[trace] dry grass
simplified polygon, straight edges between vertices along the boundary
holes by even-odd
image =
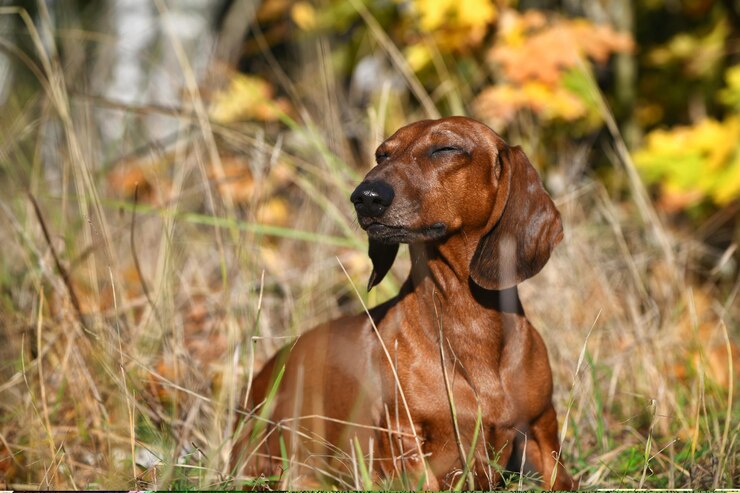
[[[366,170],[351,165],[350,144],[342,131],[344,100],[325,59],[319,84],[296,80],[301,96],[291,101],[300,117],[277,124],[218,125],[210,121],[186,54],[171,36],[186,84],[182,109],[142,108],[71,93],[64,66],[32,30],[41,88],[23,104],[4,108],[0,144],[0,249],[0,362],[0,485],[11,488],[145,488],[210,489],[234,486],[228,467],[229,442],[239,391],[262,362],[289,338],[318,322],[362,309],[335,256],[339,258],[356,284],[363,285],[371,267],[364,254],[365,240],[349,208],[348,192]],[[715,488],[739,485],[740,409],[736,403],[738,375],[738,280],[724,277],[726,257],[664,227],[644,194],[615,133],[614,165],[632,184],[626,201],[615,201],[599,182],[581,176],[565,183],[557,201],[565,221],[566,238],[544,271],[521,286],[524,307],[547,341],[556,382],[556,405],[562,422],[564,459],[586,488],[615,487]],[[351,115],[362,124],[366,156],[388,129],[388,99],[381,98],[364,114]],[[179,130],[165,143],[129,156],[147,138],[138,129],[153,114],[179,123]],[[97,123],[104,111],[126,113],[128,131],[112,150],[103,146]],[[390,279],[364,301],[371,305],[393,294],[409,263],[403,255]],[[354,476],[343,487],[368,484],[360,460]],[[585,149],[575,149],[557,162],[573,162]],[[515,477],[507,486],[515,488],[533,484]],[[719,268],[707,273],[708,258]],[[6,7],[0,15],[19,15]],[[423,116],[408,112],[407,121]]]

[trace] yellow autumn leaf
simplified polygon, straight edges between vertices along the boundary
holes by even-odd
[[[689,207],[705,198],[722,207],[740,196],[740,117],[733,116],[721,121],[706,119],[692,126],[681,126],[666,130],[656,130],[647,135],[644,147],[633,154],[638,168],[648,182],[660,183],[661,203],[674,207]]]
[[[734,160],[727,168],[721,179],[717,184],[713,192],[713,197],[717,204],[722,205],[726,205],[740,196],[740,151],[736,150]]]
[[[560,118],[567,121],[571,121],[577,119],[585,114],[585,106],[576,96],[559,86],[553,87],[537,81],[526,82],[522,88],[524,96],[530,106],[537,112],[541,113],[544,118],[551,119]]]
[[[722,103],[734,109],[738,112],[740,112],[740,65],[737,65],[728,69],[725,75],[725,78],[727,83],[727,87],[722,89],[719,94],[719,98]]]
[[[414,9],[419,18],[419,25],[422,31],[432,33],[443,51],[458,49],[466,45],[475,44],[480,41],[487,30],[487,26],[495,20],[497,12],[493,0],[413,0]]]
[[[494,4],[489,0],[458,0],[454,3],[456,11],[458,23],[462,26],[473,27],[481,27],[485,26],[494,20],[496,15],[496,9]]]
[[[222,90],[216,92],[212,99],[210,110],[210,117],[215,121],[221,123],[232,123],[238,121],[253,119],[263,121],[273,121],[277,119],[280,112],[286,112],[288,108],[286,103],[280,100],[273,100],[273,90],[271,85],[266,81],[258,77],[233,72],[227,87]]]
[[[409,65],[414,72],[418,72],[431,62],[432,58],[432,54],[426,45],[422,43],[417,43],[409,46],[404,50],[405,57]]]
[[[487,89],[480,94],[475,103],[476,114],[487,120],[495,127],[501,128],[505,124],[510,122],[519,110],[527,108],[545,120],[561,119],[567,121],[572,121],[584,116],[587,110],[585,104],[575,95],[561,86],[552,87],[546,84],[536,81],[531,81],[521,86],[517,85],[502,83]]]
[[[265,224],[285,227],[288,226],[289,220],[291,216],[289,204],[287,202],[284,198],[277,196],[273,196],[264,203],[259,206],[256,212],[255,220],[261,224]]]
[[[447,17],[448,12],[456,2],[456,0],[415,0],[414,4],[415,8],[419,15],[421,28],[426,31],[432,31],[441,26]]]
[[[317,23],[315,10],[310,3],[303,1],[299,1],[294,4],[291,9],[291,18],[299,28],[305,31],[309,31],[315,28]]]
[[[511,46],[520,46],[526,42],[528,32],[534,30],[539,29],[547,24],[547,20],[545,16],[541,11],[533,9],[520,13],[513,9],[504,9],[498,19],[497,30],[497,36],[503,44]]]

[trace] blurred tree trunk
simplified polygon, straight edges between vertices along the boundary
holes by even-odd
[[[730,30],[726,39],[725,53],[728,58],[725,66],[730,67],[740,62],[740,0],[722,0],[729,19],[729,28]]]
[[[0,108],[6,103],[11,93],[11,88],[14,78],[14,60],[9,53],[9,48],[0,42]],[[13,24],[13,20],[10,15],[0,16],[0,32],[3,38],[7,38],[12,28]],[[1,40],[7,44],[7,39]]]
[[[617,53],[615,63],[615,79],[616,83],[615,92],[616,101],[618,106],[617,115],[620,121],[622,134],[627,146],[633,149],[638,143],[641,137],[641,131],[635,120],[637,64],[634,53]],[[610,15],[617,31],[630,34],[634,37],[634,14],[632,2],[628,0],[614,0],[609,3]]]
[[[260,0],[235,0],[232,2],[227,2],[223,16],[219,23],[220,25],[216,50],[216,59],[225,63],[232,67],[236,66],[242,51],[244,39],[250,26],[254,20],[260,3]]]
[[[217,3],[192,0],[164,3],[164,9],[160,12],[157,4],[149,0],[122,0],[114,3],[112,29],[116,35],[115,50],[111,55],[112,59],[110,72],[101,88],[106,97],[119,103],[143,106],[150,104],[178,108],[182,105],[182,94],[187,84],[186,71],[193,73],[197,81],[201,81],[210,69],[215,42],[212,21],[216,13]],[[135,136],[144,127],[149,140],[169,139],[180,127],[180,123],[169,115],[152,113],[142,119],[144,126],[131,126],[129,114],[118,111],[105,112],[101,124],[107,141],[116,142],[123,137],[124,133],[133,131]],[[187,66],[182,66],[173,46],[174,42],[180,44],[188,55]]]

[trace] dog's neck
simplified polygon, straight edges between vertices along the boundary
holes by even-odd
[[[474,283],[470,277],[469,258],[447,256],[448,251],[460,252],[459,245],[449,250],[438,245],[424,244],[411,244],[410,249],[412,264],[411,273],[401,291],[402,303],[409,303],[408,308],[414,311],[421,318],[419,326],[427,339],[437,345],[442,330],[450,346],[463,365],[472,368],[498,368],[499,362],[503,361],[503,353],[509,344],[516,346],[530,336],[526,320],[516,286],[503,290],[487,290]],[[458,323],[462,320],[466,322],[464,326]]]
[[[468,314],[472,311],[482,316],[489,315],[496,318],[505,313],[524,316],[516,286],[503,290],[487,290],[476,284],[470,276],[470,262],[474,249],[465,245],[453,245],[448,242],[441,244],[419,243],[409,245],[412,265],[406,288],[415,290],[421,302],[430,302],[434,299],[437,304],[454,311],[463,310]],[[455,256],[452,252],[459,252]]]

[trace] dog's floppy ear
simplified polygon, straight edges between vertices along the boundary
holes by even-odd
[[[499,188],[494,207],[493,215],[500,215],[490,231],[481,238],[471,261],[470,269],[472,280],[482,288],[500,290],[509,288],[538,273],[547,262],[553,249],[562,239],[563,233],[560,215],[552,200],[543,187],[537,173],[520,147],[505,146],[498,155],[500,170]]]
[[[369,249],[368,253],[373,265],[373,270],[370,276],[367,288],[369,292],[375,286],[381,282],[391,267],[399,249],[399,244],[385,244],[371,239],[369,242]]]

